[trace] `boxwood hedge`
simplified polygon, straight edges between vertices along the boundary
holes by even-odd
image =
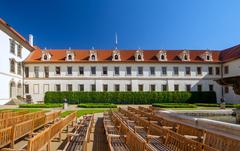
[[[216,103],[216,96],[215,92],[47,92],[46,91],[44,101],[45,99],[45,103],[63,103],[64,98],[67,98],[68,102],[68,103],[72,104],[89,103],[104,103],[125,104],[143,104],[164,103]]]

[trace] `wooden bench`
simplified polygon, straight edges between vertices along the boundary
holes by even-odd
[[[68,142],[63,150],[64,151],[73,151],[78,150],[87,151],[87,143],[89,142],[90,132],[90,131],[92,127],[94,117],[92,116],[83,116],[81,123],[75,126],[77,127],[74,133],[72,133],[68,134]]]

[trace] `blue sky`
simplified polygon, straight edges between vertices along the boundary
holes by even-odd
[[[118,45],[119,49],[152,49],[224,49],[235,45],[240,44],[240,0],[36,0],[32,1],[22,0],[15,0],[14,2],[9,0],[1,0],[0,11],[0,17],[2,18],[17,30],[21,34],[26,38],[30,32],[34,35],[34,43],[42,48],[55,49],[53,48],[63,49],[71,47],[73,49],[89,49],[93,46],[98,49],[110,49],[114,48],[115,31],[118,33]]]

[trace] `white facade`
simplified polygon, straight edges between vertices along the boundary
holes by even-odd
[[[79,85],[84,85],[84,91],[92,91],[91,85],[96,85],[96,91],[104,91],[104,85],[107,85],[107,91],[115,91],[115,85],[119,85],[119,91],[127,91],[127,85],[131,85],[132,91],[139,91],[139,85],[142,85],[144,91],[151,91],[151,85],[154,85],[155,91],[164,91],[163,85],[166,85],[168,91],[173,91],[177,90],[173,87],[179,87],[178,91],[187,91],[187,85],[190,85],[191,89],[190,91],[198,91],[198,86],[201,87],[201,91],[209,91],[211,86],[217,95],[217,99],[220,100],[221,96],[221,86],[213,80],[219,79],[222,75],[216,75],[215,69],[216,67],[220,68],[222,66],[219,64],[209,64],[201,63],[195,64],[183,63],[179,64],[175,63],[136,63],[132,64],[126,63],[101,63],[103,64],[95,63],[50,63],[31,63],[24,66],[29,68],[29,78],[25,78],[25,84],[29,85],[29,93],[24,95],[32,94],[32,100],[38,101],[42,101],[44,97],[44,93],[47,91],[56,91],[56,85],[61,85],[61,91],[68,91],[68,85],[72,85],[72,91],[81,91]],[[45,79],[44,67],[49,67],[49,77]],[[61,67],[61,75],[56,75],[55,67]],[[39,77],[37,78],[35,77],[34,68],[39,68]],[[91,75],[91,67],[96,67],[96,75]],[[186,67],[190,67],[191,71],[191,75],[186,75]],[[131,66],[131,75],[127,75],[126,68]],[[84,74],[80,75],[79,71],[79,67],[84,67]],[[138,74],[138,67],[143,68],[143,74],[141,75]],[[155,75],[151,75],[150,67],[154,67],[155,71]],[[174,74],[173,70],[174,66],[178,68],[178,75]],[[165,75],[163,74],[162,67],[167,67],[167,74]],[[201,71],[202,73],[198,75],[196,71],[197,67],[201,67]],[[68,66],[72,68],[72,74],[68,74],[67,70]],[[103,67],[107,67],[107,75],[103,75]],[[119,75],[115,75],[115,67],[119,67]],[[212,75],[209,75],[208,68],[212,67],[213,71]]]
[[[1,85],[0,90],[0,105],[3,104],[7,103],[10,99],[15,98],[18,96],[22,97],[24,96],[23,89],[23,71],[22,62],[30,53],[29,48],[29,46],[27,50],[26,45],[27,44],[23,44],[18,36],[14,34],[1,24],[0,25],[0,48],[1,52],[0,59],[0,81]],[[12,61],[16,64],[15,65],[14,72],[11,72],[10,65],[11,60]],[[13,54],[10,50],[11,46],[10,47],[11,39],[14,44],[15,49]]]

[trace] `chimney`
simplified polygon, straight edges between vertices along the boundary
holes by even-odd
[[[32,47],[33,45],[33,35],[31,34],[29,34],[29,42]]]

